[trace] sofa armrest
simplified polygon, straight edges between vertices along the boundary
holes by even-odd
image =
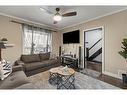
[[[16,65],[18,66],[13,66],[12,68],[12,72],[18,71],[22,71],[23,69],[22,65]]]
[[[22,62],[24,61],[18,60],[16,62],[15,60],[15,65],[24,65],[26,63]]]

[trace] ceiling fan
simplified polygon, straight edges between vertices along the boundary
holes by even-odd
[[[55,11],[56,9],[56,13],[55,14],[47,9],[45,8],[39,8],[42,10],[48,13],[49,14],[54,14],[53,18],[54,20],[53,24],[57,24],[59,20],[60,22],[62,19],[62,17],[67,17],[76,16],[77,14],[77,12],[73,11],[74,12],[69,12],[62,14],[60,14],[60,8],[56,8]]]

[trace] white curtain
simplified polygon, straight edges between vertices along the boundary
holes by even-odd
[[[23,53],[26,54],[34,54],[42,52],[51,52],[52,44],[51,46],[52,38],[51,31],[45,29],[32,27],[33,26],[23,25]]]

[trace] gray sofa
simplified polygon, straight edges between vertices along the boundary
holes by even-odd
[[[12,71],[13,71],[8,77],[3,80],[0,80],[0,89],[30,89],[34,88],[34,85],[31,83],[29,81],[27,77],[23,71],[23,69],[21,65],[17,65],[19,66],[14,66]]]
[[[60,62],[60,58],[50,59],[50,53],[44,53],[46,54],[41,54],[25,55],[21,55],[21,56],[20,60],[17,60],[14,65],[13,68],[13,70],[11,71],[13,71],[8,77],[3,80],[0,80],[0,89],[32,89],[36,87],[28,80],[27,76],[28,76],[44,71],[49,69],[53,67],[59,66],[61,65]]]
[[[20,60],[17,60],[15,63],[15,65],[22,65],[25,73],[26,73],[27,76],[30,76],[37,73],[47,70],[53,67],[56,67],[61,65],[60,60],[60,58],[56,58],[52,59],[50,57],[50,53],[49,52],[47,53],[34,54],[28,55],[21,55]]]

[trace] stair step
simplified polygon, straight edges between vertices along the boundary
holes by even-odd
[[[101,48],[98,50],[86,60],[91,61],[94,59],[99,55],[102,53],[102,48]]]

